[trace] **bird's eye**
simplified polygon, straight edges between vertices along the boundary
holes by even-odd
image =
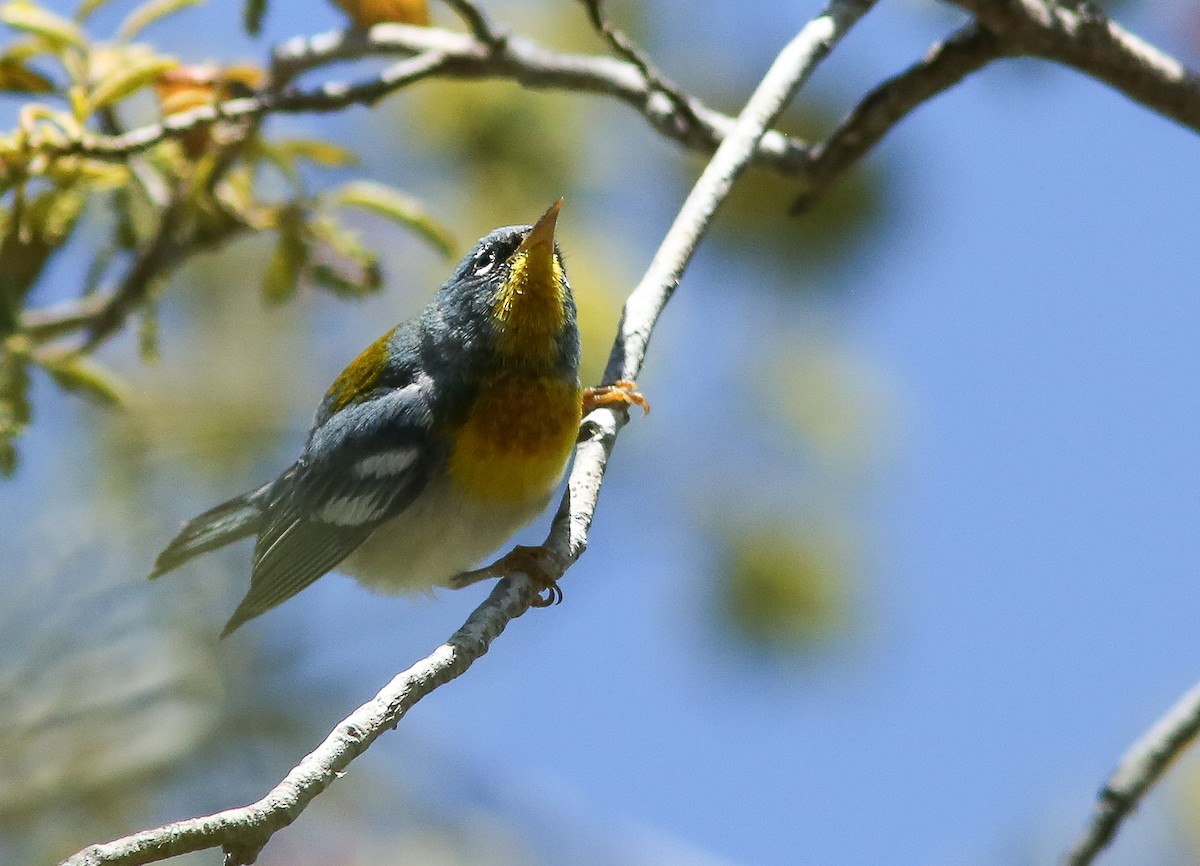
[[[496,264],[496,253],[492,250],[485,250],[478,255],[475,260],[473,272],[475,276],[485,276],[493,270]]]

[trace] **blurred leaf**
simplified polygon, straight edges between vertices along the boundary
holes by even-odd
[[[151,55],[142,57],[131,58],[93,86],[88,96],[88,113],[105,106],[121,101],[139,90],[152,84],[165,72],[178,66],[178,60],[168,57]]]
[[[10,225],[0,241],[0,304],[4,309],[6,315],[15,315],[20,308],[27,292],[39,276],[54,249],[36,236],[24,237],[16,225]]]
[[[37,358],[39,365],[48,372],[55,382],[64,390],[81,394],[104,406],[113,407],[122,405],[124,388],[115,375],[93,360],[73,353]]]
[[[244,27],[247,33],[252,36],[258,36],[261,30],[262,21],[265,15],[267,7],[267,0],[246,0],[244,11]]]
[[[377,24],[390,22],[424,26],[429,26],[431,22],[427,0],[335,0],[336,4],[346,13],[357,27],[367,28]]]
[[[138,351],[141,360],[148,363],[159,361],[160,356],[159,347],[159,304],[154,300],[150,300],[141,306],[137,334]]]
[[[56,88],[52,81],[26,66],[18,60],[12,57],[1,57],[0,62],[0,91],[8,92],[41,93],[51,92]]]
[[[382,276],[377,256],[362,244],[356,235],[330,217],[326,216],[309,221],[308,229],[314,242],[312,246],[312,259],[309,276],[318,286],[344,297],[359,297],[379,290],[382,284]]]
[[[28,392],[30,381],[27,368],[28,356],[0,346],[0,475],[11,476],[15,470],[17,457],[14,441],[31,419],[31,409],[28,400]]]
[[[9,214],[3,238],[0,242],[0,304],[11,310],[17,309],[29,288],[35,283],[53,252],[66,240],[76,224],[87,199],[86,188],[80,185],[63,189],[51,189],[43,192],[17,212]]]
[[[769,524],[764,522],[751,528],[731,530],[724,557],[720,603],[724,617],[746,641],[765,647],[795,651],[823,643],[845,631],[850,623],[850,577],[846,544],[836,533],[814,525]]]
[[[332,200],[337,205],[362,209],[387,218],[412,230],[434,246],[447,258],[453,257],[455,243],[448,229],[432,217],[419,200],[391,187],[371,181],[356,181],[342,186],[331,193]]]
[[[528,211],[539,214],[558,195],[568,196],[580,177],[578,162],[588,126],[581,120],[580,103],[564,93],[532,93],[506,84],[479,82],[467,87],[451,82],[432,81],[411,93],[414,115],[405,125],[415,144],[424,148],[430,157],[443,161],[468,180],[473,219],[500,224],[512,221],[512,213]]]
[[[86,21],[92,14],[110,0],[82,0],[74,16],[76,21],[82,23]]]
[[[305,238],[304,214],[297,208],[288,206],[280,209],[276,220],[278,239],[275,249],[268,263],[262,286],[263,297],[268,303],[279,304],[291,298],[296,293],[301,276],[310,255]]]
[[[88,198],[89,190],[82,183],[56,190],[49,190],[39,195],[28,209],[27,226],[47,243],[56,246],[62,244],[73,230]]]
[[[128,15],[119,27],[117,33],[117,39],[124,41],[128,41],[132,39],[146,27],[158,20],[176,13],[187,7],[199,4],[205,0],[148,0]]]
[[[87,47],[87,37],[76,23],[24,0],[18,0],[0,7],[0,20],[17,30],[37,36],[48,41],[60,50],[67,47],[72,47],[83,50]]]
[[[18,460],[14,440],[15,434],[6,430],[2,420],[0,420],[0,476],[11,477],[15,472]]]
[[[101,160],[64,157],[55,160],[45,169],[45,177],[62,187],[78,184],[85,185],[90,192],[94,192],[118,189],[128,184],[130,176],[129,167]]]
[[[111,208],[118,222],[112,237],[119,249],[130,251],[139,248],[144,241],[150,238],[157,225],[157,210],[149,200],[140,185],[130,184],[115,190],[111,199]]]
[[[285,139],[269,142],[268,148],[275,151],[278,155],[290,161],[304,160],[323,167],[344,167],[358,164],[359,158],[355,153],[334,143],[315,139]]]
[[[82,290],[80,294],[84,296],[92,295],[99,288],[115,257],[118,247],[115,242],[109,242],[98,250],[89,266],[84,278]]]
[[[2,56],[24,62],[32,58],[49,53],[48,45],[40,39],[29,37],[15,40],[4,49]]]
[[[843,470],[861,471],[869,469],[886,449],[884,414],[887,407],[887,393],[878,373],[864,360],[818,334],[802,333],[791,344],[798,347],[771,357],[752,378],[755,396],[767,414],[786,421],[804,440],[804,445],[823,460]]]
[[[67,90],[67,95],[70,106],[73,119],[77,121],[77,125],[81,126],[84,120],[88,117],[89,111],[89,107],[87,93],[83,86],[76,84],[71,84]],[[65,124],[60,123],[60,126],[67,128]]]

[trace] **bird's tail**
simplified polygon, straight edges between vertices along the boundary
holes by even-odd
[[[266,500],[270,484],[256,490],[233,498],[203,513],[187,522],[176,536],[158,556],[149,578],[154,579],[178,567],[196,556],[258,532],[261,527]]]

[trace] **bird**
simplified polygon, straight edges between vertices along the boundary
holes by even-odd
[[[580,340],[576,309],[554,228],[564,199],[558,198],[534,224],[499,228],[482,237],[419,315],[393,328],[361,352],[332,383],[320,404],[300,457],[271,482],[223,502],[187,522],[156,559],[150,578],[158,578],[202,554],[255,535],[249,589],[225,625],[221,638],[285,601],[334,569],[379,592],[428,592],[440,586],[459,588],[516,570],[527,573],[541,589],[533,603],[541,607],[562,600],[542,548],[517,547],[488,567],[471,569],[544,511],[567,467],[583,415],[598,405],[650,408],[632,380],[583,390],[580,384]]]

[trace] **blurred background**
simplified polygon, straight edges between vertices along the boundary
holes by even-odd
[[[747,174],[660,322],[641,384],[655,410],[626,428],[611,465],[587,554],[564,580],[565,604],[521,618],[468,674],[425,700],[262,853],[265,866],[592,864],[680,866],[751,864],[1035,864],[1055,862],[1082,825],[1103,780],[1126,747],[1200,675],[1196,580],[1200,564],[1200,290],[1200,163],[1197,137],[1083,76],[1042,62],[999,63],[921,109],[806,217],[785,217],[793,187],[765,169]],[[268,120],[267,137],[325,137],[358,154],[359,165],[304,165],[303,182],[316,190],[367,178],[412,194],[451,235],[450,259],[417,234],[365,212],[345,215],[345,227],[379,255],[379,287],[347,299],[300,281],[285,304],[268,291],[277,233],[257,232],[187,261],[166,284],[155,318],[157,361],[143,361],[133,327],[104,345],[96,358],[124,382],[124,409],[97,408],[35,371],[18,467],[0,489],[0,863],[51,863],[89,842],[258,799],[347,712],[450,634],[488,591],[486,586],[417,601],[376,597],[335,574],[219,644],[215,637],[248,582],[249,545],[216,553],[152,585],[144,575],[181,520],[274,476],[296,454],[325,386],[363,345],[421,307],[474,239],[497,225],[530,221],[562,194],[561,238],[582,313],[589,381],[602,369],[623,297],[632,288],[702,165],[617,101],[492,83],[424,82],[368,110]],[[610,12],[687,92],[735,113],[776,52],[819,3],[611,0]],[[963,19],[951,6],[886,0],[852,32],[802,94],[782,127],[810,135],[828,129],[867,89],[910,63]],[[240,3],[212,0],[151,25],[140,38],[189,63],[261,62],[270,43],[343,25],[338,10],[321,2],[271,3],[259,40],[242,34]],[[1122,832],[1106,864],[1200,863],[1200,759],[1186,757]],[[490,0],[495,20],[562,50],[604,52],[576,2]],[[1117,18],[1184,61],[1200,63],[1200,7],[1190,2],[1118,4]],[[111,217],[93,206],[30,297],[38,307],[77,296]],[[87,32],[105,39],[134,5],[112,0],[88,21]],[[120,109],[130,125],[154,115],[136,99]],[[377,68],[366,64],[317,73],[312,82]],[[435,24],[461,26],[434,2]],[[211,851],[178,862],[220,863]],[[9,98],[9,126],[25,95]],[[544,537],[544,517],[523,538]]]

